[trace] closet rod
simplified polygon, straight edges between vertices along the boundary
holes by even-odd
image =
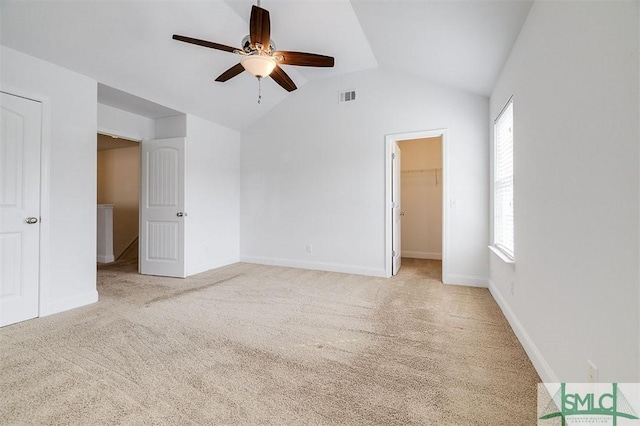
[[[432,168],[428,169],[418,169],[406,170],[402,170],[401,173],[415,173],[434,172],[440,172],[443,170],[440,168]]]

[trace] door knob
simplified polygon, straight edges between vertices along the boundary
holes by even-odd
[[[402,212],[401,211],[400,216],[404,216],[405,214],[406,213]]]
[[[28,224],[36,224],[38,222],[38,218],[34,217],[29,217],[24,221]]]
[[[177,215],[177,217],[182,217],[187,216],[187,214],[183,212],[178,212]]]

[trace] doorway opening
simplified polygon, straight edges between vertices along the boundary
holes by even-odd
[[[396,274],[401,266],[401,257],[423,259],[442,259],[442,281],[446,283],[448,274],[447,261],[447,217],[448,211],[447,207],[448,169],[447,165],[448,151],[447,129],[437,129],[433,130],[386,135],[386,165],[385,242],[385,270],[388,277]]]
[[[97,263],[102,264],[110,264],[117,263],[138,264],[140,189],[140,141],[99,133],[97,137],[97,209],[98,213],[97,234]]]
[[[442,136],[398,141],[398,145],[402,153],[400,168],[401,185],[402,226],[401,230],[402,236],[401,256],[405,258],[442,260]]]

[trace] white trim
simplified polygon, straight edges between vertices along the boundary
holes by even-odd
[[[558,377],[553,372],[551,368],[544,358],[542,354],[515,315],[492,281],[489,278],[489,291],[496,302],[501,309],[503,313],[531,361],[542,381],[548,383],[559,383]]]
[[[407,258],[421,259],[425,259],[442,260],[442,253],[431,252],[409,251],[402,250],[401,255],[402,257]]]
[[[513,103],[513,99],[514,97],[515,96],[511,95],[505,104],[496,118],[495,117],[494,124],[500,119],[500,118],[507,109],[509,106],[509,105]]]
[[[511,107],[511,125],[513,131],[513,94],[507,102],[494,121],[492,129],[491,158],[490,166],[491,170],[490,175],[490,191],[491,193],[490,198],[491,206],[490,210],[491,218],[490,216],[491,245],[497,249],[504,252],[504,256],[512,260],[515,250],[515,212],[513,206],[515,191],[514,175],[515,176],[513,151],[514,149],[513,132],[511,138],[511,175],[512,183],[511,212],[513,217],[512,230],[512,236],[511,247],[507,247],[506,241],[499,241],[505,246],[504,249],[499,249],[496,240],[495,212],[496,200],[496,182],[495,177],[497,168],[499,167],[497,159],[498,152],[497,148],[499,140],[497,136],[499,132],[497,131],[498,123],[506,111]]]
[[[131,141],[139,143],[143,141],[137,135],[129,134],[125,132],[118,130],[107,129],[102,127],[98,126],[97,133],[113,137],[125,139]]]
[[[507,255],[498,248],[494,246],[490,245],[491,246],[488,246],[489,250],[493,253],[499,258],[506,264],[510,265],[515,266],[515,261],[507,256]]]
[[[368,276],[379,277],[386,277],[385,271],[378,268],[368,268],[356,266],[331,263],[306,261],[301,261],[292,259],[270,258],[251,256],[240,256],[240,262],[277,266],[289,267],[303,269],[342,273]]]
[[[115,261],[114,255],[97,255],[97,262],[100,263],[111,263]]]
[[[49,302],[50,284],[50,195],[51,121],[51,99],[43,95],[26,92],[24,90],[2,84],[0,87],[0,91],[12,95],[32,100],[41,103],[41,147],[40,170],[40,236],[39,259],[39,290],[38,305],[39,316],[43,316]]]
[[[392,172],[391,167],[392,155],[392,146],[399,141],[413,139],[422,139],[427,138],[442,137],[443,190],[442,197],[442,211],[443,215],[442,222],[442,280],[446,283],[450,281],[449,272],[448,254],[449,240],[449,202],[448,198],[450,178],[448,129],[443,128],[423,131],[391,134],[385,136],[385,205],[385,250],[384,254],[385,262],[385,277],[392,277],[392,234],[391,195]]]
[[[80,307],[97,302],[99,298],[97,290],[92,290],[92,291],[80,294],[54,303],[46,307],[45,312],[41,312],[41,316],[46,316]]]
[[[480,277],[458,274],[448,274],[446,281],[442,280],[444,284],[466,286],[486,288],[488,287],[488,278]]]
[[[51,255],[50,236],[51,229],[50,224],[50,191],[51,137],[51,101],[49,98],[41,97],[42,107],[42,120],[41,173],[41,181],[40,192],[41,196],[40,213],[41,217],[40,234],[40,286],[39,309],[41,317],[43,315],[44,307],[49,303],[51,284],[50,259]]]

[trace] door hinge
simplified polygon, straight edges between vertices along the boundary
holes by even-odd
[[[392,257],[395,257],[396,255],[396,251],[394,250],[392,250]]]
[[[395,153],[392,153],[392,159],[395,159],[396,158]]]

